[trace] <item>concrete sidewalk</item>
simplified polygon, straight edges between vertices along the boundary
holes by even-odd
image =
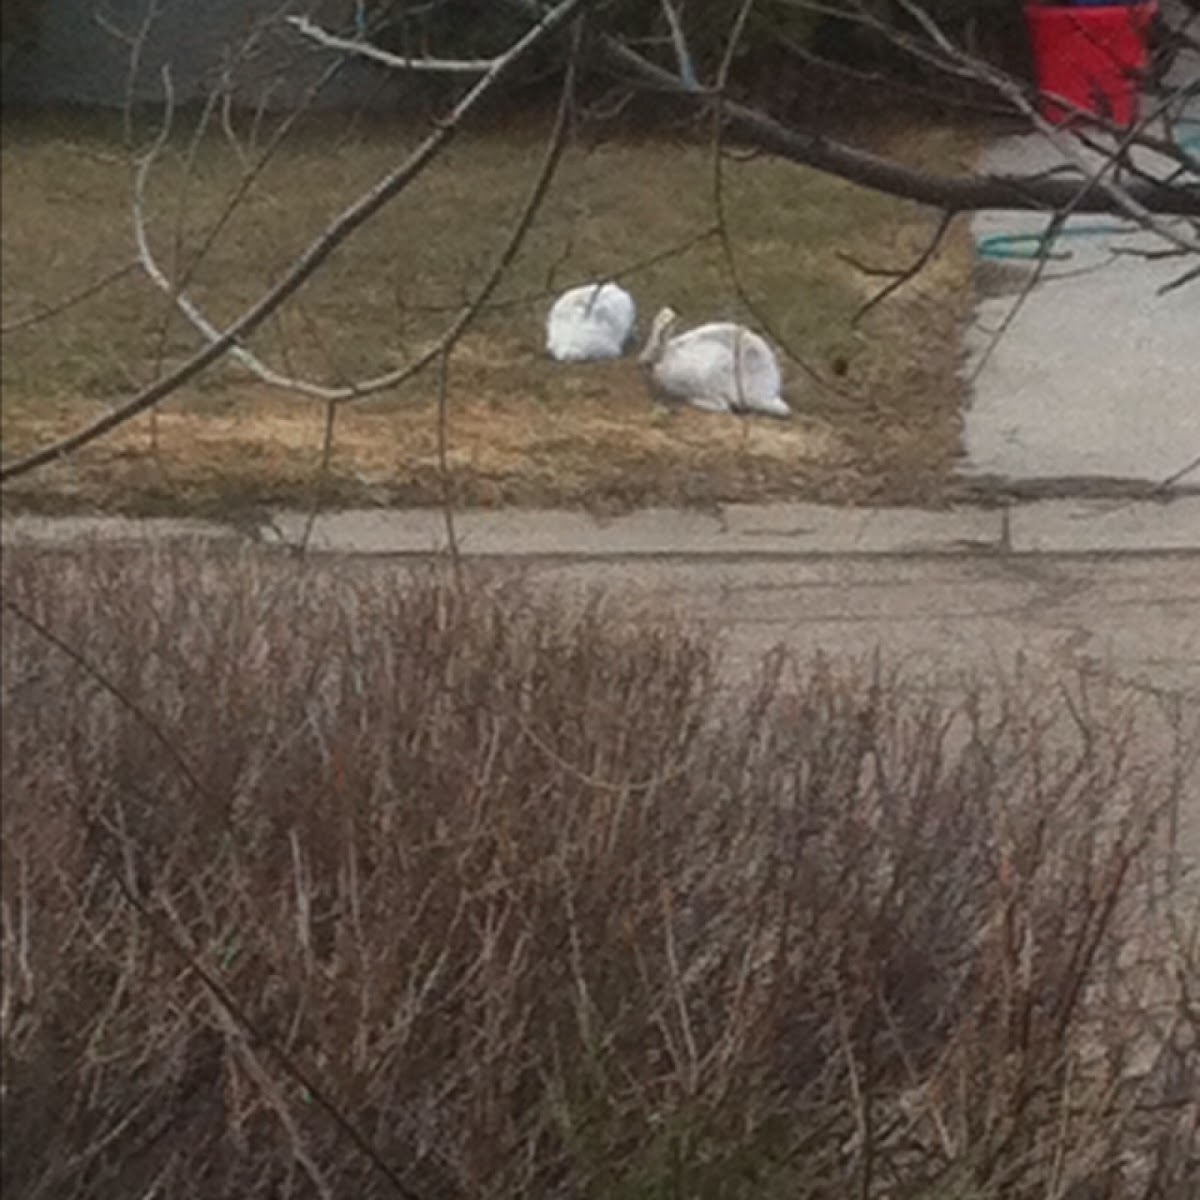
[[[729,642],[735,660],[751,663],[778,641],[803,654],[864,655],[879,647],[934,680],[1023,657],[1058,672],[1081,670],[1200,707],[1200,496],[1162,502],[1041,501],[997,509],[967,508],[946,511],[845,509],[810,505],[730,505],[714,513],[684,510],[641,510],[603,522],[579,512],[479,511],[456,514],[457,541],[464,558],[510,569],[555,586],[602,587],[626,598],[716,624]],[[4,542],[70,548],[95,539],[111,544],[183,540],[273,548],[297,544],[306,523],[304,514],[280,512],[248,531],[197,521],[9,517],[0,526]],[[313,552],[366,558],[382,564],[426,559],[446,551],[444,516],[436,510],[372,510],[322,514],[316,519],[308,546]]]
[[[998,509],[964,508],[947,511],[847,509],[804,504],[730,505],[714,512],[647,509],[604,521],[571,511],[467,511],[454,517],[462,557],[511,569],[557,585],[597,587],[719,625],[737,659],[752,662],[777,641],[806,654],[818,650],[836,655],[867,653],[878,647],[917,664],[931,679],[1024,656],[1056,671],[1080,669],[1200,706],[1200,495],[1161,502],[1039,501]],[[248,529],[195,521],[14,517],[0,525],[4,542],[69,547],[92,540],[114,543],[190,540],[280,548],[297,545],[308,521],[303,513],[277,512]],[[368,510],[324,513],[313,522],[308,550],[385,562],[424,560],[446,552],[444,515],[436,510]]]
[[[1095,554],[1200,552],[1200,496],[1188,495],[1157,500],[1042,500],[989,508],[964,506],[947,510],[850,508],[805,504],[725,505],[713,510],[643,509],[606,520],[568,510],[473,510],[455,514],[456,539],[463,556],[517,559],[786,558],[809,556]],[[18,516],[6,517],[0,526],[2,541],[33,540],[50,546],[94,538],[108,542],[139,541],[162,537],[226,540],[248,537],[269,545],[297,545],[309,521],[305,513],[281,510],[238,525],[188,520]],[[322,512],[313,523],[307,547],[315,552],[412,557],[443,553],[447,544],[446,522],[440,510],[374,510]]]

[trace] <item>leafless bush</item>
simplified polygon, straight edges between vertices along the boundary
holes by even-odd
[[[724,691],[712,642],[700,631],[638,624],[610,603],[560,603],[490,580],[464,590],[395,570],[186,551],[99,551],[69,557],[17,547],[4,555],[3,1189],[8,1197],[198,1196],[1189,1197],[1197,1186],[1195,946],[1142,887],[1159,863],[1158,817],[1178,797],[1169,763],[1140,767],[1133,742],[1075,699],[1057,715],[1013,687],[950,709],[907,695],[898,679],[854,679],[774,660],[747,694]]]

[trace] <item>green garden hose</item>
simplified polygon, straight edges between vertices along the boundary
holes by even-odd
[[[1018,259],[1036,259],[1061,260],[1070,256],[1064,253],[1056,254],[1049,250],[1043,253],[1042,247],[1048,240],[1051,244],[1061,238],[1123,235],[1136,231],[1137,226],[1108,224],[1077,228],[1061,229],[1056,232],[988,235],[978,241],[977,250],[981,257],[993,260]]]
[[[1038,233],[1002,234],[989,235],[979,240],[977,250],[980,257],[991,260],[1034,259],[1060,260],[1070,257],[1065,253],[1053,254],[1048,245],[1062,238],[1101,236],[1122,236],[1138,230],[1135,224],[1118,225],[1107,223],[1091,226],[1058,229],[1053,235],[1047,231]],[[1178,140],[1179,148],[1189,154],[1200,155],[1200,132]],[[1182,123],[1196,126],[1197,122],[1187,121]]]

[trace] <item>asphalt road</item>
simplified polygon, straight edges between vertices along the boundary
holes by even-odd
[[[1195,871],[1190,884],[1200,890],[1200,555],[929,555],[701,560],[648,557],[583,561],[532,560],[502,568],[522,571],[533,584],[581,594],[598,587],[638,610],[701,621],[724,646],[727,687],[751,679],[767,653],[782,646],[802,671],[819,655],[841,669],[872,671],[875,661],[899,672],[904,688],[950,703],[978,687],[990,705],[1012,691],[1029,698],[1039,717],[1050,721],[1047,746],[1077,754],[1079,734],[1069,707],[1088,710],[1102,738],[1116,737],[1127,725],[1135,731],[1129,752],[1131,771],[1178,772],[1177,852]]]
[[[1138,726],[1137,754],[1156,768],[1175,760],[1182,740],[1197,754],[1181,761],[1183,846],[1200,866],[1200,497],[1163,504],[1057,502],[943,513],[828,509],[811,506],[732,506],[718,513],[643,511],[602,523],[578,513],[466,513],[458,517],[459,539],[470,565],[523,577],[531,586],[581,598],[599,588],[626,606],[631,615],[673,613],[704,625],[724,646],[726,685],[739,687],[773,649],[783,646],[802,667],[818,655],[844,665],[869,667],[876,656],[913,686],[949,699],[977,683],[993,689],[1018,676],[1048,701],[1068,688]],[[444,538],[440,514],[427,512],[332,513],[317,521],[311,545],[316,552],[384,571],[427,560]],[[92,538],[125,543],[178,537],[277,552],[270,544],[303,528],[303,515],[279,513],[258,530],[253,542],[228,527],[187,522],[9,519],[3,525],[4,540],[77,547]]]

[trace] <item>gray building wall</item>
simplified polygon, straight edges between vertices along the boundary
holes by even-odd
[[[277,0],[156,0],[157,15],[150,24],[132,80],[132,99],[137,103],[160,103],[164,98],[161,70],[169,65],[175,99],[181,104],[205,98],[216,85],[229,89],[238,105],[292,108],[332,57],[306,40],[281,19],[286,12],[305,12],[332,28],[346,29],[354,7],[351,0],[301,0],[291,4]],[[6,106],[41,107],[72,105],[106,108],[122,107],[130,87],[131,48],[127,40],[142,27],[152,0],[44,0],[35,40],[6,45],[1,94]],[[316,107],[390,110],[404,106],[412,85],[367,61],[350,61],[317,100]]]

